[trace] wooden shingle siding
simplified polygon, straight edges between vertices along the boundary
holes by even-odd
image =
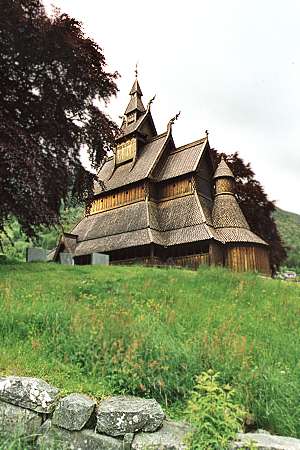
[[[230,178],[222,178],[216,180],[216,194],[227,192],[235,193],[234,192],[234,183],[232,179]]]

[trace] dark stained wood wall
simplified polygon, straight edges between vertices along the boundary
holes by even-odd
[[[224,246],[214,241],[211,241],[209,248],[210,262],[211,265],[219,265],[223,266],[224,264]]]
[[[257,246],[232,246],[227,248],[226,253],[226,265],[230,268],[235,271],[241,272],[246,271],[255,271],[270,275],[270,267],[268,250],[266,248]]]

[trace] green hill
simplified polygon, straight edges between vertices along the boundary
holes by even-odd
[[[240,275],[223,269],[202,267],[197,271],[137,267],[62,266],[53,263],[31,264],[20,263],[0,265],[0,375],[16,374],[41,377],[69,392],[82,391],[100,397],[109,393],[127,393],[157,398],[171,414],[179,417],[194,384],[196,375],[210,368],[221,373],[222,382],[231,384],[236,390],[239,402],[249,411],[256,426],[281,434],[300,436],[300,333],[300,284],[262,278],[253,274]]]
[[[300,215],[282,210],[277,208],[274,215],[277,226],[284,243],[287,247],[288,252],[288,256],[287,260],[285,264],[289,267],[299,268],[298,269],[300,272]]]

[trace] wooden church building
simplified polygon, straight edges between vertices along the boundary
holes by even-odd
[[[176,148],[172,135],[172,126],[175,118],[170,121],[165,132],[158,135],[151,113],[151,100],[145,109],[142,99],[142,92],[136,77],[130,92],[130,98],[116,142],[114,155],[107,158],[98,174],[99,183],[95,185],[93,204],[86,215],[71,232],[63,235],[56,250],[55,259],[57,260],[60,252],[70,252],[74,258],[75,264],[89,264],[93,253],[104,253],[109,255],[112,264],[142,263],[149,265],[167,265],[186,266],[196,268],[202,264],[223,265],[238,271],[257,271],[270,274],[268,246],[262,239],[251,231],[235,197],[235,180],[232,172],[223,159],[216,169],[213,164],[207,135],[196,141]]]

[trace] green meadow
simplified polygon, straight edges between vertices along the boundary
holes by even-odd
[[[210,369],[220,373],[222,383],[233,385],[239,402],[248,412],[247,422],[249,426],[263,428],[278,434],[300,437],[300,284],[267,279],[254,274],[235,274],[224,269],[202,267],[197,271],[138,267],[63,266],[50,263],[19,264],[0,265],[0,376],[15,375],[40,377],[61,388],[66,393],[78,391],[93,395],[99,399],[111,393],[126,393],[156,398],[173,417],[180,417],[195,383],[196,376]]]

